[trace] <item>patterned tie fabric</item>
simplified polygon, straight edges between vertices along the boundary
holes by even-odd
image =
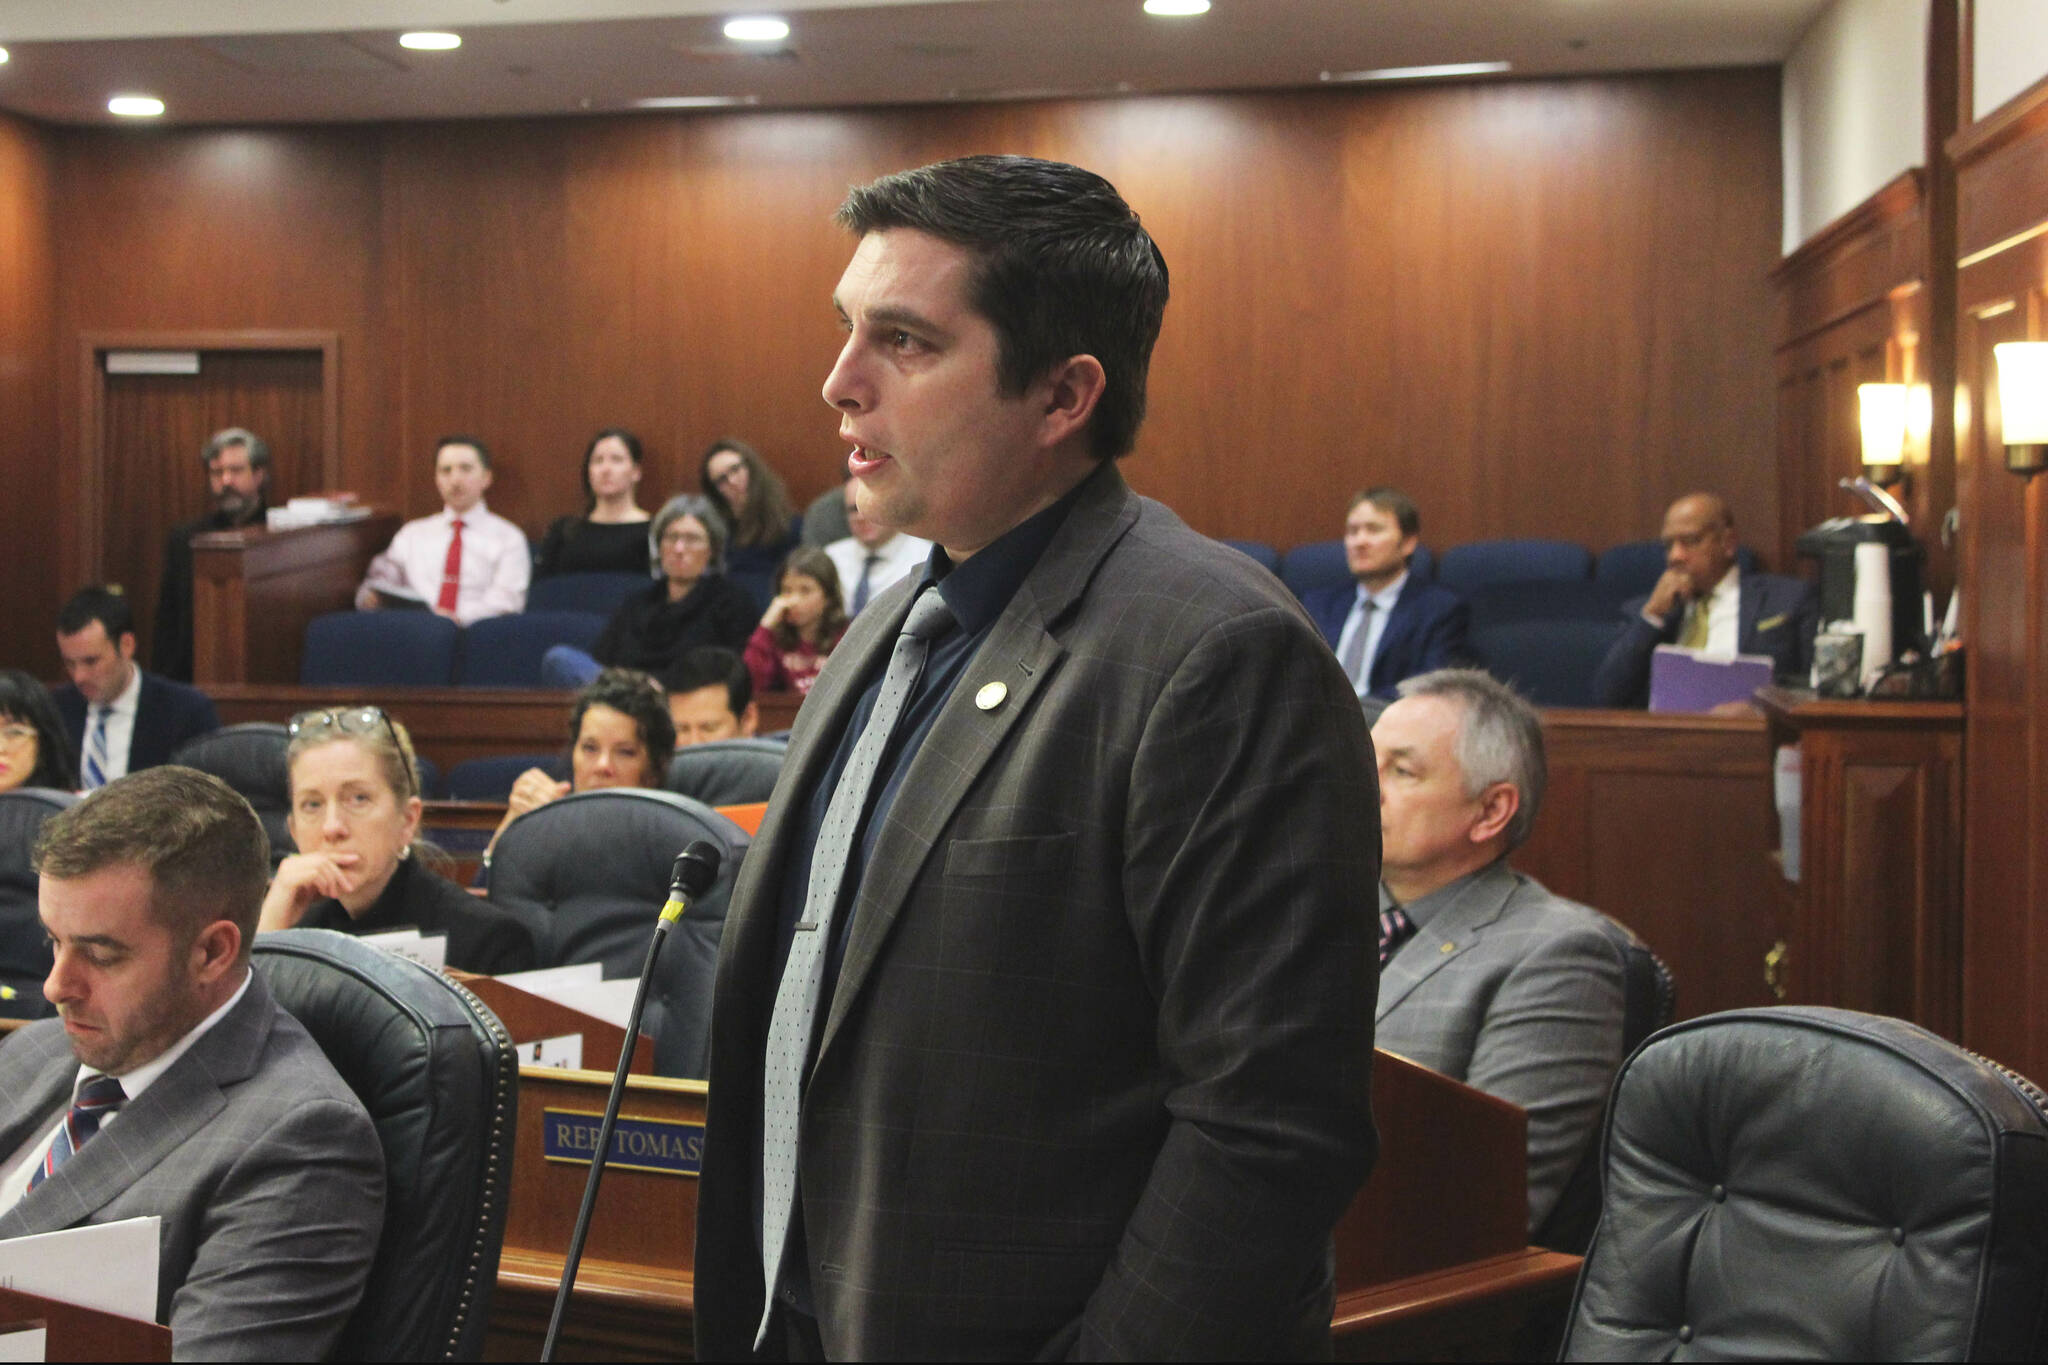
[[[1339,663],[1352,683],[1354,690],[1362,693],[1367,690],[1367,663],[1365,651],[1376,605],[1375,600],[1368,596],[1362,601],[1357,627],[1345,646]]]
[[[1690,649],[1702,649],[1707,646],[1709,638],[1709,605],[1705,599],[1696,599],[1688,605],[1677,644]]]
[[[83,787],[88,790],[103,786],[107,781],[106,773],[109,761],[108,743],[106,730],[110,707],[101,705],[93,708],[93,722],[89,732],[85,753]]]
[[[1380,912],[1378,919],[1378,959],[1380,967],[1384,969],[1395,951],[1417,932],[1417,927],[1396,902]]]
[[[96,1074],[81,1084],[61,1126],[51,1143],[43,1161],[32,1173],[27,1189],[33,1191],[97,1133],[104,1119],[120,1108],[127,1098],[118,1079]]]
[[[916,601],[896,642],[870,717],[832,794],[815,844],[805,903],[776,996],[765,1054],[763,1114],[763,1260],[767,1296],[756,1344],[758,1351],[766,1340],[782,1270],[796,1193],[800,1104],[804,1071],[821,994],[828,947],[849,858],[889,739],[921,673],[930,641],[954,625],[952,613],[935,589],[925,589]]]
[[[858,615],[868,602],[871,592],[871,582],[872,576],[881,559],[879,554],[871,553],[866,556],[861,576],[855,589],[849,615]]]
[[[442,582],[437,601],[437,608],[443,611],[452,612],[456,609],[462,558],[462,534],[464,523],[460,518],[453,521],[453,534],[445,562]]]

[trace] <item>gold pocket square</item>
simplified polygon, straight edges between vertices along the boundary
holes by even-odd
[[[1773,629],[1784,624],[1788,618],[1789,614],[1782,614],[1765,619],[1760,620],[1756,628],[1759,632]]]

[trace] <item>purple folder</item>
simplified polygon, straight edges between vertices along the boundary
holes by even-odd
[[[1774,660],[1764,655],[1713,656],[1679,646],[1658,645],[1652,659],[1649,710],[1653,712],[1704,713],[1728,701],[1749,701],[1757,690],[1773,682]]]

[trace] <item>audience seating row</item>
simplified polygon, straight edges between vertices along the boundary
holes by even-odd
[[[303,685],[541,687],[541,658],[550,648],[563,644],[590,651],[609,618],[586,610],[539,610],[482,619],[465,628],[429,611],[334,612],[317,617],[306,628],[300,681]]]

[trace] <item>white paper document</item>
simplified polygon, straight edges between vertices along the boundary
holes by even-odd
[[[154,1321],[157,1298],[161,1218],[153,1216],[0,1240],[0,1286],[139,1320]]]
[[[538,1066],[566,1069],[582,1069],[583,1035],[578,1033],[537,1040],[517,1045],[518,1065],[523,1066]]]
[[[361,941],[399,956],[407,958],[436,971],[444,970],[446,962],[446,935],[423,937],[416,928],[362,936]]]
[[[0,1365],[13,1365],[17,1362],[44,1362],[47,1358],[47,1329],[38,1327],[13,1331],[0,1332]]]
[[[495,978],[501,983],[543,998],[552,998],[550,992],[559,986],[596,985],[602,981],[602,964],[592,962],[503,974]]]

